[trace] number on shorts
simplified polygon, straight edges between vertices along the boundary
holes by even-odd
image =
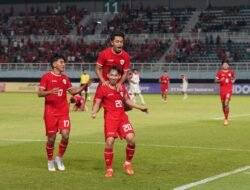
[[[128,130],[132,130],[132,126],[130,124],[126,124],[122,126],[125,132],[130,131]]]
[[[67,120],[62,121],[64,122],[64,127],[67,128],[69,127],[70,123],[70,122],[71,121]]]
[[[117,107],[122,107],[122,101],[120,100],[116,100],[115,103],[116,107],[119,108]]]
[[[62,96],[63,93],[63,89],[59,89],[58,92],[58,96]]]

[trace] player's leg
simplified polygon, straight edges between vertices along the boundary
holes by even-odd
[[[132,175],[134,175],[134,172],[131,165],[131,162],[133,158],[135,151],[135,137],[134,133],[130,133],[128,134],[127,134],[125,138],[127,142],[126,151],[126,160],[124,164],[124,168],[126,169],[127,174]]]
[[[53,158],[54,146],[56,138],[56,135],[48,135],[47,138],[46,149],[48,161],[48,170],[51,171],[56,171]]]
[[[229,99],[226,99],[223,104],[224,119],[224,125],[228,125],[228,121],[229,109]]]
[[[114,156],[113,150],[115,139],[114,137],[107,137],[105,143],[104,156],[106,167],[106,172],[105,177],[112,177],[113,175],[113,165],[112,167],[113,159],[113,154]]]
[[[49,115],[45,115],[44,119],[46,130],[47,141],[46,144],[46,150],[48,161],[48,170],[51,171],[56,171],[54,164],[53,156],[54,150],[54,146],[56,138],[57,130],[57,125],[58,121],[56,117]]]
[[[59,125],[59,129],[61,133],[61,140],[60,140],[58,152],[56,157],[55,161],[60,171],[64,171],[65,169],[65,167],[62,161],[62,158],[68,146],[69,137],[70,133],[70,128],[71,128],[70,124],[70,120],[68,115],[62,115],[64,116],[60,116]]]

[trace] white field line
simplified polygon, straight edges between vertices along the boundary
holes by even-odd
[[[178,187],[177,187],[172,190],[185,190],[199,185],[204,184],[208,182],[210,182],[218,179],[221,178],[232,175],[238,173],[242,172],[246,170],[250,169],[250,166],[246,166],[235,170],[223,173],[222,173],[218,175],[203,179],[199,181],[188,184]]]
[[[138,146],[149,147],[167,148],[187,149],[191,149],[208,150],[223,151],[240,152],[250,152],[250,149],[243,149],[225,148],[208,147],[196,146],[190,146],[178,145],[180,146],[174,145],[166,145],[148,144],[137,144]],[[1,141],[10,142],[46,142],[46,140],[38,139],[16,139],[0,138],[0,143]],[[93,144],[104,145],[104,142],[98,142],[80,141],[70,141],[70,143],[75,144]],[[122,143],[115,143],[118,145],[125,145]]]
[[[250,114],[244,114],[240,115],[234,115],[228,117],[230,118],[234,118],[245,117],[250,116]],[[212,119],[216,120],[221,120],[225,118],[223,117],[216,117]]]
[[[250,172],[244,172],[244,174],[248,174],[249,176]]]

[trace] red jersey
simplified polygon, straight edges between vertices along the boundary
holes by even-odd
[[[216,80],[217,79],[221,80],[220,82],[220,91],[223,92],[232,92],[233,86],[233,85],[232,81],[234,77],[235,79],[235,75],[233,70],[229,70],[225,71],[226,70],[222,70],[218,71],[218,72],[216,76]],[[222,80],[220,79],[224,79]]]
[[[44,114],[61,115],[70,113],[69,112],[69,108],[67,98],[67,90],[68,90],[73,87],[67,76],[63,74],[57,75],[52,72],[50,72],[43,75],[40,82],[40,88],[42,88],[47,91],[52,89],[55,88],[59,88],[59,90],[57,94],[51,94],[46,96],[45,99],[45,110]]]
[[[95,97],[95,99],[99,99],[102,100],[102,105],[104,109],[104,115],[105,119],[119,120],[119,119],[124,117],[124,114],[127,118],[127,116],[124,110],[124,106],[123,99],[124,101],[124,96],[128,97],[128,93],[124,86],[122,87],[122,91],[118,93],[116,89],[112,89],[108,86],[99,86],[99,87],[96,92]]]
[[[163,74],[160,78],[160,81],[162,85],[163,86],[167,87],[169,83],[169,76],[165,76]]]
[[[97,62],[98,65],[102,67],[102,75],[105,80],[108,80],[108,76],[107,78],[108,73],[108,69],[113,66],[116,66],[122,69],[122,71],[128,71],[130,68],[130,58],[127,52],[123,50],[122,51],[120,54],[115,54],[112,50],[112,48],[106,48],[106,49],[100,52]]]
[[[84,101],[83,97],[79,95],[74,95],[76,96],[73,96],[69,99],[74,99],[75,100],[75,104],[82,105],[80,104],[84,103]]]

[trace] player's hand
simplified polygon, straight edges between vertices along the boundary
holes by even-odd
[[[91,118],[94,119],[96,118],[96,113],[92,112],[91,113]]]
[[[105,81],[103,82],[102,83],[103,86],[108,86],[109,85],[109,81]]]
[[[87,83],[88,85],[88,86],[94,82],[94,78],[90,78]]]
[[[149,111],[147,107],[143,107],[142,106],[141,111],[144,112],[148,114],[149,112]]]
[[[50,94],[58,94],[59,88],[53,88],[50,92]]]
[[[121,83],[117,83],[116,86],[116,88],[117,92],[121,92],[122,90],[122,84]]]

